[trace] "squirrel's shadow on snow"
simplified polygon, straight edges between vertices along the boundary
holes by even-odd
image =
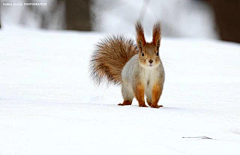
[[[132,108],[145,109],[158,110],[171,111],[186,112],[193,112],[194,110],[187,108],[173,107],[164,106],[159,108],[153,108],[149,106],[147,107],[140,107],[137,105],[128,105],[124,106],[114,105],[120,108]]]
[[[161,107],[161,109],[175,111],[191,111],[191,110],[187,108],[173,107],[172,107],[165,106]]]
[[[179,113],[191,114],[204,113],[208,113],[208,111],[202,109],[198,109],[183,107],[178,107],[164,106],[163,104],[163,107],[157,108],[153,108],[149,106],[147,107],[140,107],[136,104],[123,106],[120,106],[116,104],[93,104],[91,105],[99,106],[103,107],[110,108],[110,107],[116,109],[133,109],[138,110],[136,109],[141,110],[139,109],[144,110],[152,110],[156,111],[155,110],[164,112]]]

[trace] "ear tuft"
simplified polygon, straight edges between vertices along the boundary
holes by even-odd
[[[142,26],[140,22],[137,22],[135,28],[136,26],[137,38],[137,43],[139,50],[142,50],[143,46],[145,46],[146,43],[144,33]]]
[[[155,24],[153,28],[153,36],[152,43],[156,46],[157,46],[158,49],[160,47],[161,35],[161,25],[159,22]]]

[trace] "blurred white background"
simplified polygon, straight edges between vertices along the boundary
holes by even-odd
[[[2,18],[2,28],[9,25],[21,25],[27,28],[38,28],[56,30],[70,30],[91,31],[95,31],[113,34],[128,34],[132,35],[135,34],[134,25],[138,20],[142,22],[147,35],[151,34],[152,26],[156,21],[161,21],[164,36],[173,37],[191,37],[211,39],[220,39],[229,41],[240,42],[240,32],[238,27],[240,27],[239,16],[240,2],[237,0],[230,1],[218,0],[130,0],[119,0],[115,1],[109,0],[56,0],[2,0],[1,14]],[[11,6],[3,5],[3,3],[23,3],[26,2],[46,2],[48,6]]]

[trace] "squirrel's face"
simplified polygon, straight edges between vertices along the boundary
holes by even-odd
[[[159,65],[161,61],[159,55],[159,50],[161,38],[161,30],[160,23],[155,24],[153,28],[153,36],[152,41],[151,43],[147,43],[144,36],[144,32],[142,27],[140,23],[138,23],[136,24],[137,40],[137,44],[139,51],[139,56],[140,64],[145,67],[155,67]]]
[[[143,48],[139,50],[139,56],[140,64],[144,66],[144,67],[148,67],[152,68],[153,67],[157,67],[160,63],[159,51],[159,47],[155,46],[155,45],[150,43],[146,43],[144,47],[141,47]]]

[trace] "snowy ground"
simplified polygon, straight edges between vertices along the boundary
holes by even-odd
[[[61,32],[33,31],[18,29],[0,31],[0,150],[0,155],[18,154],[22,155],[63,154],[80,154],[84,155],[107,154],[181,154],[218,155],[223,154],[240,155],[240,49],[240,45],[226,42],[189,39],[178,39],[162,38],[161,56],[165,66],[166,74],[166,82],[164,91],[160,103],[165,107],[160,109],[146,108],[139,108],[135,100],[132,106],[122,107],[116,106],[122,100],[119,86],[107,86],[96,87],[89,77],[88,65],[90,57],[94,49],[94,44],[105,35],[92,33]],[[203,139],[204,136],[212,139]]]

